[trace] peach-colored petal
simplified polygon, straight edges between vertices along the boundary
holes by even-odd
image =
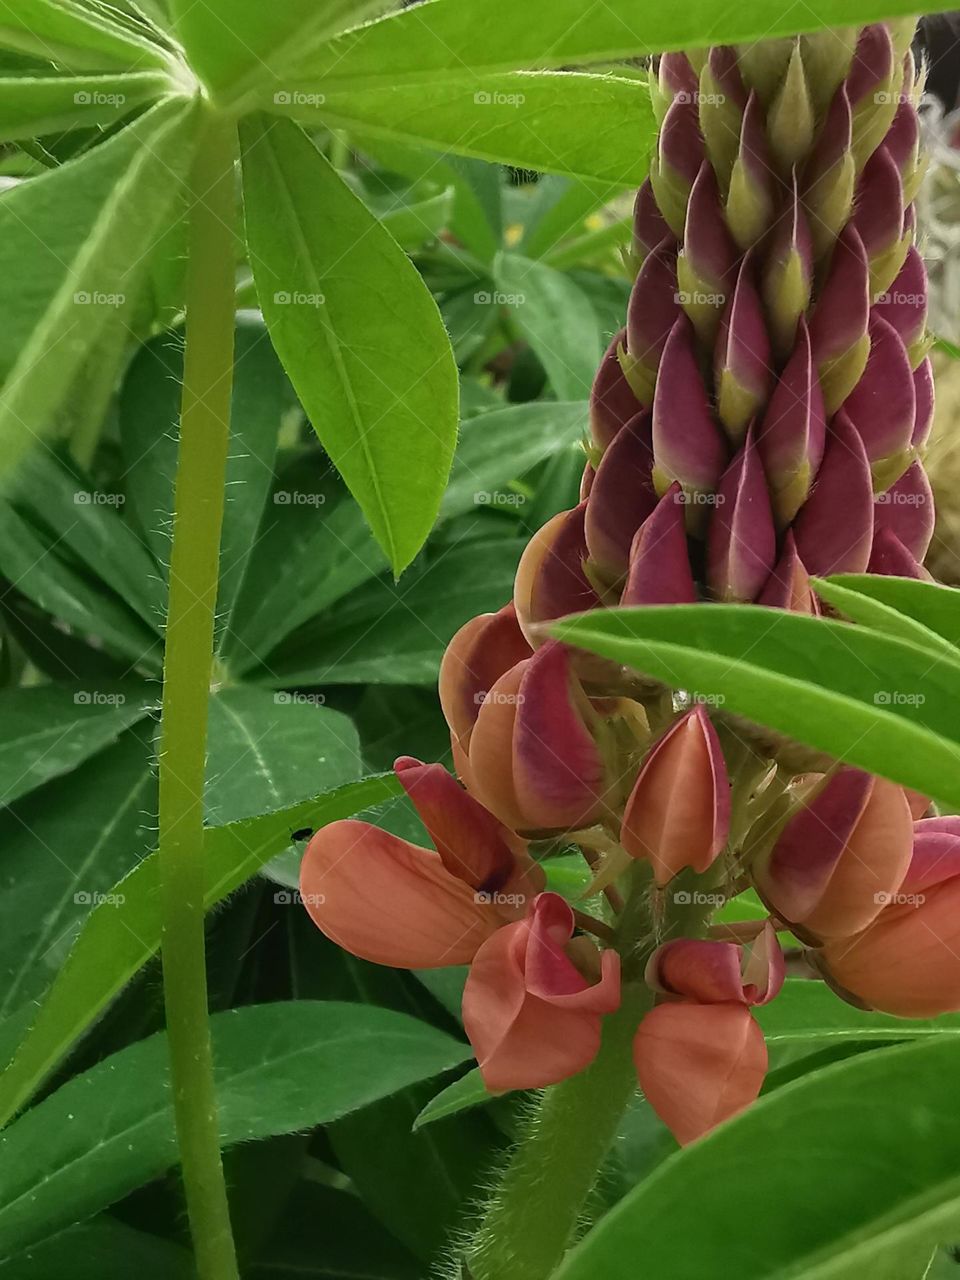
[[[643,764],[625,810],[621,834],[622,845],[634,858],[647,858],[652,863],[657,884],[664,885],[686,866],[704,873],[725,845],[729,830],[730,798],[727,772],[717,735],[702,704],[698,705],[675,722],[651,750]]]
[[[312,838],[303,859],[300,881],[302,897],[313,922],[339,946],[368,961],[403,968],[427,968],[468,963],[481,945],[502,924],[504,918],[493,905],[483,902],[469,885],[447,872],[439,856],[362,821],[344,820],[325,826]]]
[[[640,1087],[653,1108],[683,1146],[690,1143],[750,1105],[758,1096],[767,1068],[767,1051],[761,1030],[746,1007],[738,1003],[700,1004],[683,1002],[658,1005],[643,1018],[634,1041],[634,1056]]]
[[[496,682],[482,705],[470,739],[469,752],[470,787],[474,795],[508,827],[514,830],[523,830],[526,825],[516,792],[513,767],[513,740],[521,682],[530,659],[525,659],[514,666]]]
[[[748,1005],[768,1003],[782,988],[784,973],[783,955],[773,926],[768,921],[760,935],[750,944],[691,938],[678,938],[661,946],[651,958],[646,971],[647,982],[658,991],[687,998],[700,1003],[742,1003]]]
[[[484,699],[499,678],[523,658],[530,656],[531,650],[519,627],[512,602],[495,613],[480,615],[466,623],[455,635],[447,647],[440,667],[439,688],[441,706],[454,739],[461,747],[466,748]]]
[[[514,588],[514,605],[519,626],[531,647],[535,649],[543,640],[533,635],[530,626],[538,620],[533,611],[533,595],[542,564],[570,512],[566,511],[554,516],[535,533],[528,543],[522,555],[516,572]]]
[[[600,982],[591,986],[567,957],[563,947],[572,933],[573,919],[569,907],[554,894],[541,894],[527,919],[500,929],[478,952],[468,976],[463,1003],[464,1025],[477,1056],[486,1086],[492,1090],[546,1087],[585,1068],[600,1048],[601,1016],[619,1005],[619,957],[612,951],[603,952]]]

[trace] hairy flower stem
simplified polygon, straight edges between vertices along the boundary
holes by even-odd
[[[190,1225],[200,1280],[236,1280],[238,1273],[220,1152],[211,1041],[208,1021],[204,931],[203,800],[208,710],[233,368],[236,126],[212,115],[202,121],[203,130],[192,172],[187,291],[187,331],[165,649],[159,769],[159,866],[161,885],[163,981],[176,1128]]]

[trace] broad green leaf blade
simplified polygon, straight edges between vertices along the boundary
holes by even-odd
[[[294,399],[261,319],[249,312],[237,317],[235,336],[235,369],[220,558],[220,581],[217,600],[217,621],[222,633],[229,629],[236,600],[255,544],[257,529],[269,493],[281,419]],[[183,344],[167,334],[146,344],[132,363],[123,382],[119,408],[120,433],[125,462],[125,481],[134,511],[158,564],[166,571],[169,562],[183,364]]]
[[[929,650],[938,657],[956,663],[960,662],[960,649],[937,633],[903,612],[874,598],[867,592],[861,592],[855,587],[847,587],[837,580],[824,580],[813,578],[812,584],[818,596],[851,621],[900,638]]]
[[[860,1040],[907,1040],[960,1035],[960,1014],[948,1014],[932,1019],[903,1019],[886,1014],[858,1009],[842,1001],[822,983],[800,979],[788,979],[776,1000],[754,1011],[768,1044],[806,1042],[835,1043]]]
[[[315,49],[300,50],[299,64],[288,71],[278,68],[278,79],[288,81],[300,72],[321,88],[340,78],[360,83],[385,86],[460,74],[465,67],[489,73],[612,62],[670,51],[755,41],[833,26],[856,25],[917,12],[908,0],[833,0],[828,11],[773,6],[757,0],[747,3],[696,0],[683,6],[632,5],[626,9],[598,0],[536,0],[521,6],[510,0],[484,0],[481,19],[475,6],[455,0],[437,0],[432,4],[405,9]],[[924,12],[942,12],[950,8],[945,0],[938,0]]]
[[[620,188],[614,185],[588,184],[547,176],[538,183],[532,209],[524,223],[524,234],[519,247],[527,258],[545,258],[557,252],[562,244],[579,238],[596,229],[592,224],[590,216],[614,198]],[[625,244],[629,239],[628,233],[624,239]]]
[[[418,1115],[413,1124],[414,1132],[438,1120],[447,1118],[478,1106],[486,1105],[500,1095],[492,1094],[486,1089],[479,1068],[475,1068],[434,1096]]]
[[[498,299],[532,347],[547,373],[551,388],[561,401],[588,397],[603,351],[603,342],[597,318],[588,298],[569,278],[545,264],[517,254],[503,253],[495,262],[495,280],[502,297]]]
[[[386,7],[390,0],[286,0],[278,5],[265,4],[262,0],[206,0],[200,5],[187,0],[171,0],[170,8],[176,31],[186,50],[191,67],[218,98],[237,99],[257,84],[271,81],[274,67],[289,63],[307,45],[316,44]]]
[[[111,19],[101,11],[95,14],[77,4],[66,3],[62,0],[16,0],[16,3],[5,3],[0,14],[0,46],[36,56],[76,70],[102,70],[114,67],[127,71],[151,67],[169,67],[171,62],[161,49],[148,40],[131,32],[128,27]]]
[[[14,1115],[122,987],[160,947],[159,887],[155,855],[150,855],[116,887],[115,901],[105,901],[96,907],[69,955],[65,958],[28,1034],[23,1040],[11,1064],[0,1077],[0,1125]],[[399,794],[400,786],[392,774],[363,779],[280,812],[206,830],[204,852],[206,881],[205,908],[214,906],[260,870],[264,864],[289,846],[292,833],[347,817]]]
[[[41,998],[55,980],[74,941],[100,903],[113,910],[113,888],[149,849],[155,817],[155,782],[149,769],[153,746],[148,726],[142,725],[128,731],[118,742],[63,779],[30,795],[0,817],[0,836],[8,885],[0,900],[0,1017],[7,1017],[23,1005]]]
[[[49,684],[31,688],[6,689],[0,695],[0,806],[9,806],[22,796],[52,779],[75,769],[87,759],[116,740],[125,729],[143,717],[147,708],[144,688],[134,685],[105,685],[95,690],[83,684]]]
[[[857,1275],[893,1280],[923,1275],[906,1268],[903,1260],[956,1237],[960,1228],[960,1110],[956,1105],[956,1079],[960,1064],[960,1042],[953,1036],[865,1054],[808,1076],[760,1100],[744,1114],[668,1160],[594,1228],[556,1273],[556,1280],[636,1280],[638,1258],[656,1280],[680,1280],[724,1274],[743,1280],[848,1280]]]
[[[257,116],[243,124],[245,215],[258,293],[273,343],[327,452],[354,494],[397,574],[410,563],[435,519],[454,451],[457,421],[457,372],[437,307],[413,266],[387,232],[298,128]]]
[[[831,583],[863,595],[901,613],[944,639],[956,650],[960,645],[960,589],[918,580],[865,574],[861,575],[838,575],[830,579]]]
[[[172,221],[191,159],[196,114],[192,103],[163,102],[106,143],[74,161],[4,193],[0,202],[0,279],[22,282],[16,297],[5,299],[5,323],[0,334],[0,452],[2,471],[8,473],[33,445],[57,426],[57,416],[87,360],[96,351],[117,370],[124,355],[126,338],[149,270],[151,250]]]
[[[159,71],[106,76],[70,76],[39,78],[27,75],[0,79],[0,141],[28,139],[76,128],[113,127],[132,110],[161,96],[170,89],[170,79]]]
[[[569,72],[493,75],[471,71],[467,62],[458,75],[424,78],[387,87],[367,87],[334,81],[317,94],[315,85],[296,82],[264,104],[266,109],[295,118],[308,127],[319,121],[384,140],[430,147],[475,158],[622,186],[637,186],[647,174],[647,154],[656,130],[646,86],[625,77]]]
[[[86,1223],[69,1227],[47,1240],[34,1244],[28,1253],[0,1262],[0,1280],[47,1280],[69,1276],[71,1280],[130,1280],[131,1275],[140,1280],[195,1280],[196,1273],[193,1258],[186,1249],[158,1236],[134,1229],[106,1214]]]
[[[810,746],[940,800],[954,811],[960,810],[960,725],[955,714],[960,692],[960,668],[911,643],[858,626],[749,605],[709,604],[606,611],[588,614],[554,625],[551,632],[568,642],[623,663],[678,688],[722,698],[724,711],[744,716]]]
[[[204,819],[210,827],[222,827],[260,814],[291,808],[321,791],[328,792],[358,779],[363,770],[357,732],[349,717],[324,706],[321,695],[275,693],[259,688],[228,686],[211,698]]]
[[[221,1142],[225,1145],[324,1124],[463,1062],[471,1054],[468,1045],[406,1015],[362,1005],[306,1001],[247,1007],[212,1016]],[[123,1050],[67,1083],[0,1135],[0,1256],[16,1253],[103,1208],[168,1169],[177,1159],[165,1036],[160,1033]]]
[[[510,599],[516,570],[525,545],[521,540],[500,538],[489,542],[470,542],[439,553],[421,567],[420,563],[397,585],[384,578],[363,586],[332,612],[321,616],[294,634],[270,656],[261,677],[273,684],[300,685],[329,684],[435,684],[444,650],[459,628],[479,613],[494,612]]]
[[[224,648],[232,670],[251,671],[290,633],[387,568],[386,561],[370,535],[357,506],[348,499],[336,504],[320,504],[321,516],[313,523],[290,503],[276,504],[276,498],[291,491],[282,474],[272,509],[268,506],[271,528],[263,530],[252,556],[249,577],[237,606],[237,635]],[[440,506],[439,522],[488,506],[516,509],[516,495],[509,484],[585,435],[587,425],[587,405],[578,402],[518,405],[484,414],[480,420],[463,423],[450,479]]]

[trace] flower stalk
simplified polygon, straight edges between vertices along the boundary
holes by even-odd
[[[161,884],[163,982],[175,1119],[191,1233],[200,1280],[236,1280],[238,1273],[221,1161],[211,1040],[208,1021],[204,921],[203,806],[209,692],[213,667],[213,641],[233,373],[235,174],[237,139],[235,124],[210,112],[201,121],[202,132],[191,176],[185,358],[165,646],[159,764],[159,869]]]

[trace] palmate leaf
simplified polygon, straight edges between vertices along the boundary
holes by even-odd
[[[365,1005],[303,1000],[248,1007],[214,1015],[211,1021],[216,1069],[221,1143],[225,1145],[324,1124],[459,1064],[471,1055],[469,1045],[409,1016]],[[100,1210],[177,1163],[166,1039],[162,1033],[126,1048],[65,1084],[0,1135],[0,1256],[7,1257]]]
[[[0,78],[0,141],[31,138],[75,128],[111,127],[136,108],[159,97],[171,87],[170,78],[161,72],[146,71],[128,74],[71,76],[41,78],[30,75]]]
[[[154,67],[170,67],[171,59],[162,49],[111,16],[102,9],[95,10],[88,4],[67,3],[63,0],[17,0],[16,4],[7,2],[0,13],[0,47],[20,51],[77,70],[139,70]]]
[[[920,1044],[877,1050],[806,1076],[764,1098],[735,1119],[666,1161],[592,1230],[557,1272],[557,1280],[634,1280],[638,1258],[656,1280],[685,1280],[697,1276],[729,1275],[744,1280],[846,1280],[860,1274],[883,1280],[920,1280],[935,1245],[956,1238],[960,1228],[960,1114],[955,1101],[956,1074],[960,1068],[960,1039],[947,1035]]]
[[[678,688],[721,699],[723,710],[749,719],[814,748],[931,796],[955,811],[960,810],[960,724],[955,713],[960,695],[960,665],[939,652],[865,627],[754,606],[708,604],[612,610],[582,615],[551,627],[552,633],[572,644],[596,652]]]
[[[94,351],[115,377],[123,358],[128,334],[149,273],[151,251],[179,213],[183,182],[192,159],[196,114],[193,104],[169,100],[158,105],[112,139],[81,157],[5,193],[0,201],[0,277],[21,281],[21,288],[6,300],[4,325],[0,334],[0,475],[8,473],[38,440],[56,429],[59,413]],[[112,377],[97,382],[104,402],[112,390]]]
[[[410,563],[435,520],[456,442],[458,388],[457,371],[437,307],[408,257],[301,131],[290,124],[258,117],[243,123],[244,206],[255,281],[272,341],[323,444],[360,505],[397,575]]]

